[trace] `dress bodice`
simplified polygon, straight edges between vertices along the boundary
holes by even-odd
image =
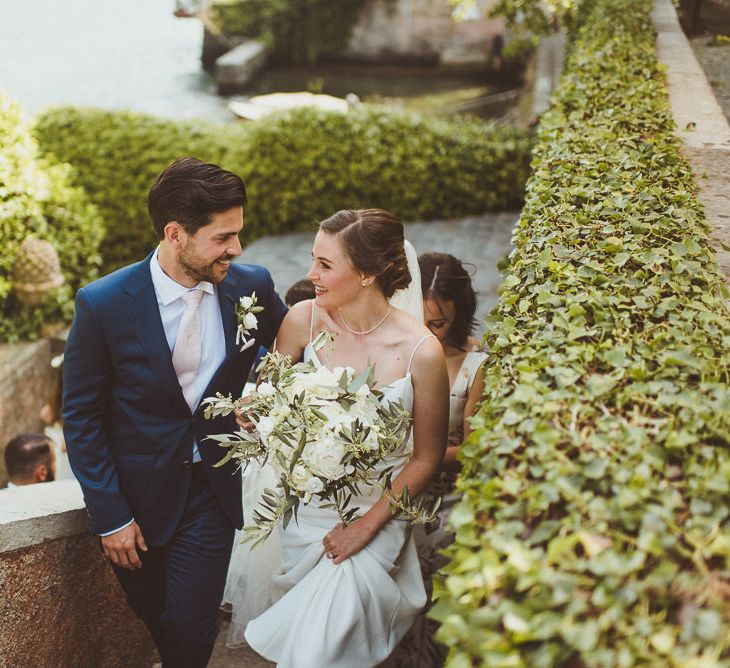
[[[384,394],[381,401],[390,402],[396,402],[400,401],[404,404],[408,411],[412,413],[414,396],[410,370],[408,370],[405,376],[377,389]],[[311,342],[306,345],[303,354],[303,361],[312,363],[318,368],[323,366],[317,355]]]
[[[381,403],[389,403],[402,402],[405,407],[411,415],[413,410],[414,394],[409,362],[408,369],[405,376],[377,389],[382,393]],[[379,470],[383,468],[392,467],[393,475],[398,475],[413,452],[413,440],[411,436],[411,428],[409,427],[402,445],[387,458],[382,461],[375,469]],[[316,353],[310,340],[303,351],[303,361],[312,363],[318,368],[323,366]]]

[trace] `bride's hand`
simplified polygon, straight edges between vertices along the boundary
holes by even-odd
[[[332,559],[334,564],[339,564],[355,554],[365,547],[373,537],[371,532],[361,520],[356,520],[345,527],[340,523],[324,537],[323,542],[325,550],[325,556]]]

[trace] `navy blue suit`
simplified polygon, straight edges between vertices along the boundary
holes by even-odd
[[[218,629],[212,630],[224,583],[233,530],[242,526],[240,474],[232,461],[220,468],[213,467],[226,452],[205,436],[235,430],[233,417],[204,420],[200,406],[193,415],[185,400],[172,363],[152,281],[148,256],[145,260],[119,270],[79,290],[74,321],[69,335],[64,360],[64,430],[71,466],[82,487],[91,520],[90,531],[99,534],[113,531],[135,518],[150,549],[139,572],[115,569],[131,604],[152,631],[166,665],[204,665]],[[266,268],[232,263],[224,281],[217,285],[227,354],[202,396],[211,396],[218,392],[239,396],[259,346],[270,347],[286,312]],[[240,297],[255,292],[264,311],[258,315],[259,327],[251,332],[257,343],[241,352],[235,342],[236,327],[234,307]],[[203,464],[192,465],[194,436],[198,445]],[[182,653],[169,647],[181,640],[188,645]],[[173,581],[179,581],[180,589],[174,591]],[[154,593],[156,602],[146,600]],[[197,645],[211,645],[202,651]]]

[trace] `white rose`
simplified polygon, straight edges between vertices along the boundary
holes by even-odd
[[[331,399],[337,396],[337,389],[338,380],[334,373],[329,370],[325,367],[320,367],[315,373],[311,375],[311,384],[317,397],[327,399]]]
[[[268,382],[263,382],[257,387],[256,391],[260,396],[264,397],[268,397],[273,396],[276,392],[276,390],[272,384]]]
[[[299,491],[308,491],[308,483],[312,478],[311,472],[303,465],[299,464],[294,467],[289,477],[292,486]]]
[[[336,388],[337,382],[332,373],[324,367],[320,367],[317,371],[308,373],[297,373],[290,388],[292,396],[300,393],[304,391],[308,394],[313,395],[321,399],[331,399],[335,397],[337,393]]]
[[[272,417],[268,416],[263,416],[256,424],[256,429],[260,438],[265,443],[269,437],[274,429],[276,425],[276,421]]]
[[[325,427],[336,434],[339,434],[343,428],[351,428],[354,418],[348,414],[344,414],[340,415],[337,415],[331,418]]]
[[[363,442],[364,445],[371,450],[377,450],[379,446],[378,441],[378,434],[375,429],[371,429]]]
[[[313,474],[329,480],[336,480],[342,477],[345,473],[345,469],[341,463],[345,452],[343,444],[338,442],[332,437],[328,436],[315,443],[308,445],[302,454],[302,458],[309,467]]]
[[[315,383],[315,373],[297,373],[293,375],[293,380],[287,388],[287,396],[291,398],[301,393],[302,391],[309,392]]]
[[[313,476],[307,481],[306,486],[306,491],[311,494],[318,493],[324,489],[324,485],[322,481],[318,478]]]
[[[357,391],[356,395],[360,397],[364,397],[368,395],[370,392],[370,387],[366,384],[368,383],[365,383],[359,387]]]
[[[243,309],[248,309],[252,307],[253,305],[253,301],[251,297],[249,296],[244,296],[240,298],[240,305],[241,305]]]
[[[362,422],[369,425],[376,423],[378,420],[378,407],[374,401],[372,402],[364,398],[361,398],[349,408],[349,414],[354,418],[358,418]],[[373,395],[369,395],[370,398]]]
[[[257,318],[254,314],[250,313],[246,313],[243,318],[243,325],[244,329],[249,330],[256,329],[258,324]]]
[[[347,414],[344,408],[339,404],[332,402],[326,402],[317,409],[326,417],[328,423],[339,422],[343,417],[347,417]]]

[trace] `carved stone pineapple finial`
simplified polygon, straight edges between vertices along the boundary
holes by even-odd
[[[42,303],[50,293],[64,283],[57,251],[49,241],[39,239],[27,238],[22,242],[13,265],[13,287],[18,297],[22,302],[32,305]]]

